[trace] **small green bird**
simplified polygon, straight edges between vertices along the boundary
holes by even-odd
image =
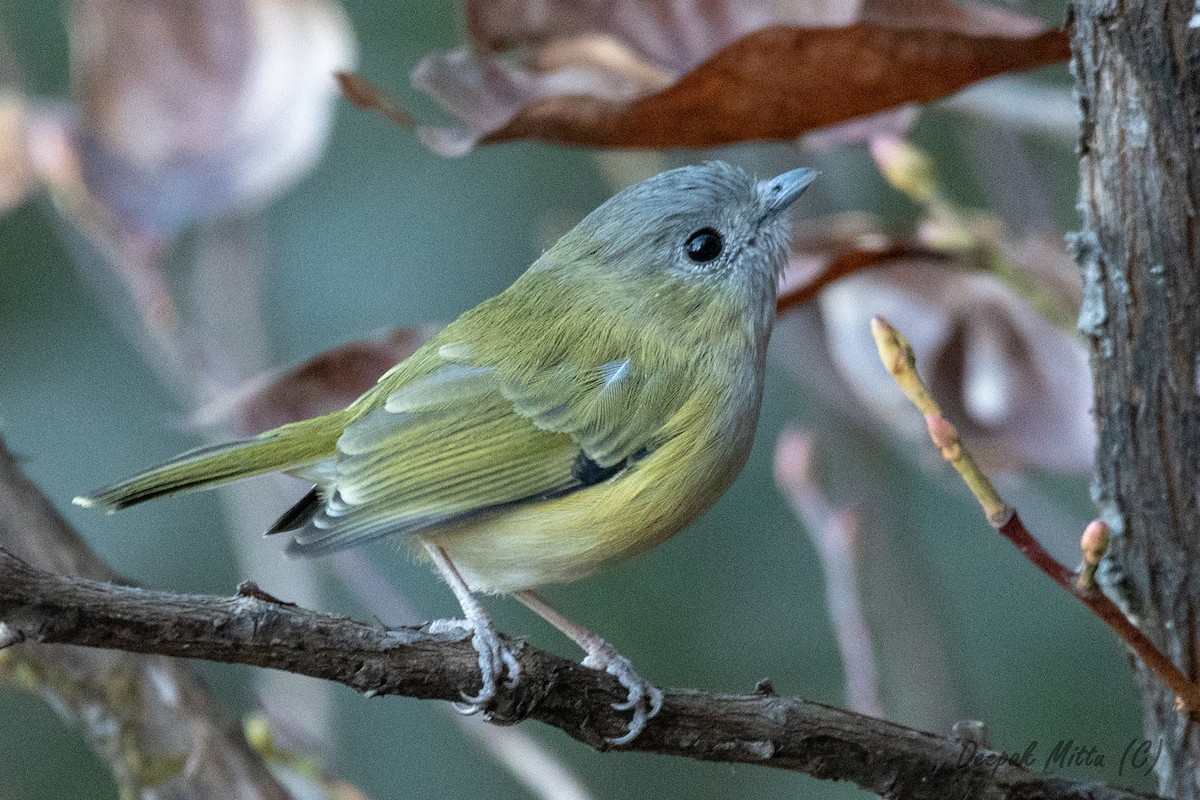
[[[727,162],[711,162],[667,171],[623,190],[588,215],[503,292],[462,315],[342,411],[285,425],[249,439],[194,450],[125,481],[74,500],[78,505],[121,509],[150,499],[272,472],[283,472],[316,485],[267,532],[291,534],[288,552],[315,556],[389,536],[410,541],[433,563],[459,599],[480,657],[482,688],[464,700],[476,711],[492,698],[501,679],[514,686],[520,669],[472,592],[510,593],[584,648],[584,665],[612,673],[629,692],[617,708],[632,713],[628,729],[613,744],[632,742],[661,705],[662,697],[608,642],[556,613],[533,591],[537,586],[583,579],[603,563],[652,549],[699,518],[731,484],[749,455],[759,412],[767,344],[774,316],[777,279],[787,260],[789,227],[785,211],[817,175],[803,167],[762,182]]]

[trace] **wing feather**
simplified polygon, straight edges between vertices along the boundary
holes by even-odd
[[[642,372],[631,358],[620,358],[597,364],[559,363],[530,375],[506,374],[470,361],[471,348],[450,344],[437,351],[442,364],[393,391],[380,405],[349,426],[337,443],[336,471],[321,508],[294,535],[290,551],[316,555],[390,535],[407,535],[472,519],[515,505],[563,495],[615,476],[655,446],[666,423],[683,402],[682,393],[657,374]]]

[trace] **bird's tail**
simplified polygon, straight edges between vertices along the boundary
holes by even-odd
[[[105,507],[115,511],[155,498],[188,491],[215,487],[232,481],[272,472],[298,470],[333,455],[343,426],[336,413],[283,426],[255,437],[192,450],[126,480],[73,499],[75,504],[85,507]]]

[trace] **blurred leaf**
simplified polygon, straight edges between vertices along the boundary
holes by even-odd
[[[204,427],[226,424],[241,435],[253,435],[286,423],[342,409],[373,385],[382,374],[412,353],[437,331],[436,325],[408,328],[399,328],[375,338],[350,342],[318,355],[297,366],[282,372],[272,371],[249,380],[227,395],[203,407],[190,418],[189,424]]]
[[[862,402],[899,433],[916,439],[926,436],[921,418],[915,417],[889,375],[877,363],[869,331],[870,317],[881,314],[905,331],[917,354],[919,368],[934,395],[981,461],[990,468],[1013,469],[1034,466],[1070,472],[1084,472],[1092,466],[1095,433],[1090,413],[1092,394],[1086,351],[1078,335],[1049,321],[994,273],[978,271],[977,253],[954,252],[937,259],[904,256],[871,271],[846,277],[829,287],[818,297],[830,349],[839,371]],[[1071,292],[1064,278],[1071,263],[1063,245],[1028,240],[986,242],[1005,258],[1024,259],[1013,267],[1035,276],[1044,292]],[[808,258],[820,258],[820,251],[803,254]]]
[[[1044,27],[1032,18],[1016,16],[984,4],[946,0],[832,0],[821,3],[800,3],[788,0],[663,0],[467,0],[468,36],[481,49],[498,53],[525,47],[543,48],[552,41],[601,32],[625,43],[638,57],[677,73],[693,69],[721,48],[754,31],[776,25],[804,27],[843,27],[861,20],[904,27],[945,29],[963,33],[1030,36]]]
[[[918,365],[933,394],[987,467],[1012,470],[1035,466],[1074,473],[1089,470],[1094,452],[1094,433],[1090,413],[1092,394],[1085,347],[1073,329],[1042,310],[1074,314],[1081,300],[1077,273],[1061,239],[1045,234],[1013,238],[998,220],[980,213],[962,217],[973,246],[945,249],[937,245],[943,234],[922,228],[915,239],[882,233],[879,221],[869,214],[849,213],[806,221],[796,233],[790,262],[780,286],[780,309],[791,310],[816,292],[822,325],[794,325],[801,313],[784,318],[776,334],[776,355],[786,355],[788,366],[809,379],[814,375],[837,403],[847,390],[878,418],[902,436],[923,442],[927,431],[889,375],[878,364],[869,330],[870,317],[880,314],[902,326],[917,351]],[[828,364],[810,353],[812,341],[825,339],[838,380],[830,374]]]
[[[192,223],[259,208],[308,172],[323,150],[338,90],[331,74],[354,60],[354,39],[336,0],[214,0],[204,3],[180,3],[169,0],[75,0],[68,23],[75,110],[35,109],[30,113],[31,147],[36,172],[65,218],[83,234],[75,260],[83,271],[103,270],[94,281],[121,321],[131,317],[126,306],[131,300],[137,325],[125,325],[156,367],[178,378],[197,362],[177,330],[181,315],[162,267],[175,235]]]
[[[980,5],[934,0],[916,4],[896,0],[816,6],[754,0],[684,3],[516,2],[468,3],[468,29],[474,46],[428,56],[415,69],[412,81],[462,122],[462,128],[421,128],[420,135],[431,148],[445,155],[463,155],[476,145],[528,138],[591,146],[657,148],[714,146],[742,140],[794,138],[806,132],[913,102],[929,102],[991,75],[1067,60],[1070,48],[1062,31],[1042,31],[1037,21]],[[516,61],[502,55],[519,50]]]
[[[331,0],[210,0],[204,3],[180,3],[169,0],[77,0],[69,22],[74,90],[80,109],[78,140],[86,188],[126,231],[162,236],[171,234],[193,221],[259,206],[304,175],[319,156],[331,123],[336,87],[332,72],[352,66],[355,42],[341,8]]]

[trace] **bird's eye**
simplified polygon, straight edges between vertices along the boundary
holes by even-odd
[[[689,259],[697,263],[703,263],[711,261],[721,254],[723,247],[723,238],[714,228],[706,227],[693,232],[685,242],[684,249]]]

